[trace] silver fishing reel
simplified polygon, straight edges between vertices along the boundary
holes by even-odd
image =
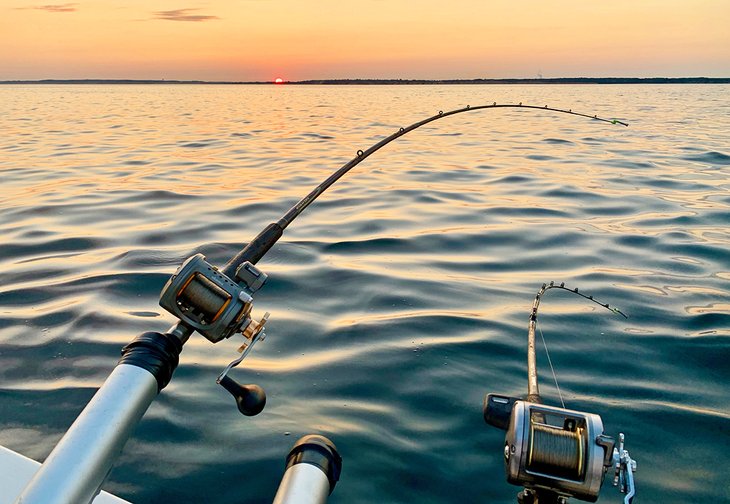
[[[637,466],[623,446],[623,434],[620,435],[620,445],[616,449],[614,439],[604,434],[602,421],[599,415],[523,401],[512,397],[490,394],[485,398],[484,417],[486,422],[506,431],[504,451],[506,473],[508,482],[526,489],[520,496],[520,502],[541,502],[540,495],[554,496],[549,501],[565,502],[571,497],[590,502],[596,502],[606,473],[612,467],[615,471],[615,485],[621,482],[623,492],[628,493],[624,502],[629,503],[634,495],[633,474]]]
[[[255,343],[265,338],[264,327],[269,315],[268,311],[259,321],[252,320],[253,294],[264,285],[267,275],[259,270],[250,262],[246,261],[237,269],[234,280],[206,261],[202,254],[196,254],[185,261],[171,277],[163,288],[160,297],[160,305],[184,323],[193,328],[214,344],[239,332],[243,335],[244,341],[238,350],[241,355],[229,364],[215,381],[225,388],[235,398],[239,411],[244,415],[253,416],[261,412],[265,406],[266,396],[262,388],[255,384],[241,385],[227,375],[232,368],[238,366],[248,354]]]
[[[268,277],[249,262],[245,262],[237,269],[235,281],[225,275],[214,266],[207,262],[203,254],[196,254],[187,259],[171,277],[163,288],[160,297],[160,306],[200,333],[213,343],[230,337],[237,332],[243,332],[247,339],[251,339],[251,335],[245,335],[249,325],[256,324],[249,333],[258,329],[259,324],[251,320],[250,315],[253,304],[252,296],[265,282]]]

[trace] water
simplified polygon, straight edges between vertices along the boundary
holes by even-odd
[[[502,432],[483,424],[480,407],[485,393],[525,394],[526,322],[535,292],[545,280],[563,281],[623,309],[627,320],[569,294],[552,291],[543,300],[540,319],[567,407],[601,414],[608,433],[626,432],[629,451],[639,464],[637,502],[730,502],[728,478],[730,349],[730,109],[727,86],[408,86],[396,87],[96,86],[0,86],[0,235],[0,444],[42,461],[114,366],[121,346],[143,331],[166,329],[173,320],[156,305],[160,287],[183,259],[199,251],[218,265],[335,169],[382,137],[438,111],[492,102],[548,105],[629,121],[628,128],[557,114],[512,109],[471,112],[435,122],[395,142],[356,168],[303,214],[259,265],[271,278],[256,300],[255,313],[271,312],[267,338],[231,376],[264,386],[269,397],[265,411],[253,419],[242,417],[214,378],[235,355],[236,341],[213,345],[197,335],[187,344],[174,380],[148,411],[103,488],[135,502],[270,502],[281,476],[284,456],[298,436],[315,431],[333,438],[344,457],[344,471],[331,503],[513,502],[517,489],[503,481]],[[537,357],[545,401],[559,403],[543,351]],[[620,495],[606,484],[600,502],[620,502]]]

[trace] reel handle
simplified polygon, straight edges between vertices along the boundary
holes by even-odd
[[[255,384],[251,384],[241,385],[228,376],[224,376],[218,383],[222,386],[235,398],[239,411],[246,416],[254,416],[258,414],[264,409],[266,402],[266,394],[262,387]]]

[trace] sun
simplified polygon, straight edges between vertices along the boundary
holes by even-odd
[[[283,84],[284,82],[285,81],[281,78],[276,78],[274,82],[276,83],[274,84]]]

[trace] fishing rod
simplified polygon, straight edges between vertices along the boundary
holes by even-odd
[[[88,503],[93,499],[134,428],[154,399],[170,381],[177,366],[182,348],[193,332],[198,332],[213,344],[240,333],[244,339],[238,351],[242,354],[225,368],[216,381],[233,396],[240,412],[247,416],[257,415],[265,408],[266,398],[264,390],[256,384],[241,385],[227,375],[231,369],[239,365],[257,342],[264,339],[268,312],[258,320],[252,319],[253,295],[266,283],[267,275],[255,266],[283,234],[285,228],[328,188],[354,167],[387,144],[424,125],[457,114],[487,109],[514,108],[549,111],[627,126],[624,122],[552,107],[517,104],[494,104],[469,107],[436,114],[399,130],[365,150],[358,150],[356,156],[316,187],[276,222],[272,222],[220,269],[209,263],[202,254],[196,254],[185,260],[164,286],[160,295],[160,305],[179,320],[164,333],[152,331],[141,334],[122,349],[122,356],[113,371],[50,454],[41,467],[17,498],[16,504],[69,504]],[[330,493],[336,480],[329,475],[318,483],[323,489],[326,481]],[[313,502],[319,502],[328,491],[308,492]],[[310,488],[315,484],[308,479],[303,487]],[[339,475],[339,469],[332,474]]]
[[[535,332],[540,301],[549,289],[560,289],[579,296],[628,319],[622,311],[581,292],[577,288],[571,289],[560,283],[551,282],[543,285],[535,297],[529,319],[527,356],[528,378],[527,394],[524,399],[492,393],[485,395],[483,413],[485,422],[506,432],[504,451],[507,482],[524,488],[517,496],[518,504],[567,504],[570,497],[592,502],[597,500],[606,473],[612,469],[614,473],[613,484],[625,494],[624,503],[630,504],[635,494],[634,474],[637,466],[624,446],[625,436],[620,432],[618,443],[611,437],[604,434],[602,421],[600,415],[556,407],[544,405],[539,393],[535,346]]]
[[[227,263],[223,270],[229,274],[243,262],[248,261],[254,264],[276,243],[283,233],[285,228],[327,189],[353,168],[383,147],[406,134],[434,121],[458,114],[488,109],[507,108],[516,108],[542,110],[587,118],[611,124],[618,124],[628,127],[628,123],[613,119],[607,119],[592,115],[575,112],[571,109],[562,109],[545,106],[541,107],[532,105],[514,104],[498,104],[494,101],[491,105],[467,106],[447,112],[440,111],[435,115],[401,128],[365,150],[358,150],[355,157],[345,164],[316,187],[296,204],[283,216],[275,223],[271,223],[257,236],[236,256]]]

